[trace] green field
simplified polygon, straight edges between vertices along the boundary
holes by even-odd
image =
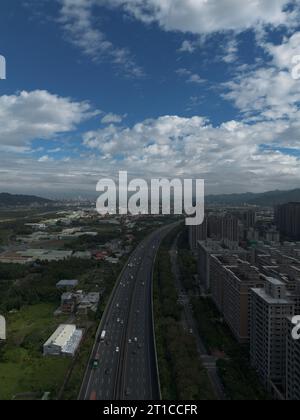
[[[56,306],[49,304],[41,304],[22,308],[20,312],[8,315],[8,329],[7,333],[8,339],[7,343],[0,348],[0,400],[9,400],[18,394],[31,393],[36,393],[40,395],[44,392],[51,392],[51,397],[55,398],[62,384],[71,360],[63,358],[44,358],[42,354],[42,345],[53,332],[60,323],[65,321],[65,318],[53,318],[53,312]]]
[[[9,229],[1,229],[1,223],[0,226],[0,246],[3,245],[7,245],[8,242],[11,235],[12,235],[13,231]]]

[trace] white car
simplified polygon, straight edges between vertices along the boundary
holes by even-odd
[[[120,352],[120,348],[118,347],[116,347],[116,353],[119,353]]]

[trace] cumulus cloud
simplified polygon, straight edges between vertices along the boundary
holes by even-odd
[[[267,42],[260,44],[272,57],[274,66],[281,70],[289,70],[291,71],[294,65],[293,61],[293,57],[300,54],[300,32],[295,32],[292,36],[284,38],[281,44],[277,45],[272,44]]]
[[[225,83],[224,86],[230,90],[223,97],[234,102],[235,106],[248,116],[255,116],[261,119],[270,119],[274,120],[285,117],[291,119],[294,115],[298,115],[298,104],[300,100],[300,84],[292,78],[290,73],[286,71],[279,71],[274,68],[262,68],[239,76],[233,81]]]
[[[290,25],[296,15],[291,11],[285,8],[288,4],[292,4],[290,0],[249,0],[245,1],[235,0],[208,0],[102,0],[98,0],[104,4],[122,7],[126,12],[131,14],[137,19],[147,23],[157,22],[164,30],[175,31],[190,32],[196,34],[208,34],[221,31],[236,31],[238,32],[264,25]]]
[[[18,189],[21,176],[24,188],[77,192],[86,191],[94,192],[97,180],[102,176],[115,176],[119,170],[127,170],[130,174],[145,177],[161,176],[172,177],[205,177],[208,192],[256,191],[297,186],[300,176],[299,158],[293,153],[288,153],[286,149],[300,150],[300,83],[291,77],[292,55],[299,54],[300,34],[296,33],[283,39],[281,44],[275,45],[261,38],[260,45],[269,55],[269,61],[255,67],[239,67],[236,77],[221,86],[225,91],[223,98],[233,103],[241,115],[240,121],[232,120],[214,127],[204,116],[185,117],[173,115],[167,115],[139,122],[131,127],[121,127],[122,117],[113,113],[105,115],[102,120],[104,127],[84,133],[81,155],[76,158],[52,159],[50,150],[43,150],[42,158],[16,158],[16,153],[27,151],[32,139],[50,139],[61,133],[66,133],[76,128],[78,124],[96,114],[88,103],[60,97],[45,91],[23,92],[8,96],[0,96],[0,173],[0,188],[8,184]],[[62,5],[60,21],[72,42],[95,61],[106,55],[114,62],[126,66],[130,62],[128,69],[134,69],[135,65],[128,50],[117,49],[95,24],[92,11],[94,6],[122,7],[125,12],[146,23],[157,22],[161,28],[203,35],[220,31],[239,32],[249,28],[258,29],[265,25],[292,25],[296,13],[284,8],[289,2],[282,0],[247,1],[229,0],[218,1],[186,0],[59,0]],[[224,62],[231,63],[237,59],[237,43],[233,40],[227,44],[223,58]],[[178,75],[190,83],[203,83],[201,76],[185,68],[177,70]],[[186,41],[182,46],[181,51],[193,52],[195,43]]]
[[[110,126],[103,129],[87,132],[84,137],[84,145],[97,153],[102,162],[110,163],[111,170],[125,169],[138,175],[151,176],[184,177],[188,176],[205,178],[210,191],[242,191],[246,189],[273,188],[287,181],[291,186],[300,175],[299,160],[294,156],[288,156],[280,151],[281,139],[289,137],[290,125],[284,121],[273,122],[269,121],[257,122],[253,124],[234,121],[230,121],[214,127],[205,118],[198,116],[187,118],[175,116],[165,116],[157,119],[146,120],[129,128]],[[269,145],[268,151],[265,145]]]
[[[207,192],[220,193],[241,192],[246,190],[259,191],[276,188],[296,187],[300,176],[300,167],[298,158],[281,150],[282,147],[299,147],[300,124],[291,124],[288,120],[247,122],[229,121],[217,126],[212,125],[205,117],[197,116],[186,118],[172,115],[143,121],[127,128],[112,124],[106,126],[98,130],[89,131],[83,135],[83,150],[79,157],[52,159],[46,150],[40,159],[35,160],[28,155],[25,160],[12,152],[2,153],[0,157],[0,190],[10,185],[10,190],[19,190],[21,178],[23,192],[37,191],[58,196],[71,196],[77,193],[95,194],[96,183],[102,177],[116,177],[119,170],[127,170],[130,175],[148,179],[154,177],[196,177],[205,179]]]
[[[300,53],[300,33],[296,32],[291,37],[285,37],[281,44],[276,45],[263,41],[260,42],[260,46],[269,54],[269,60],[265,63],[257,68],[252,69],[246,66],[240,71],[234,80],[227,82],[223,85],[227,90],[223,97],[233,102],[238,109],[246,116],[254,119],[269,120],[275,121],[279,119],[284,118],[292,122],[299,119],[300,87],[299,81],[292,77],[293,64],[293,57]]]
[[[55,95],[43,90],[30,91],[23,91],[13,95],[4,95],[0,96],[0,145],[12,147],[23,147],[31,141],[35,139],[50,139],[54,136],[60,133],[65,133],[73,130],[83,121],[97,115],[97,111],[93,111],[89,102],[78,102],[74,101],[70,98],[66,98]]]

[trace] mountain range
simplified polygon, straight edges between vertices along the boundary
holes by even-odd
[[[230,205],[234,205],[238,206],[247,204],[248,205],[266,206],[270,207],[280,204],[291,202],[300,202],[300,188],[292,190],[286,191],[275,190],[263,193],[245,193],[239,194],[217,195],[210,195],[206,197],[206,204]]]
[[[51,202],[50,200],[43,198],[35,196],[25,195],[17,195],[6,193],[0,193],[0,208],[3,207],[22,206],[43,205],[50,204]]]
[[[279,204],[283,204],[289,202],[300,202],[300,188],[292,190],[284,191],[277,190],[261,193],[250,193],[215,195],[210,195],[206,196],[206,204],[211,205],[238,206],[245,205],[267,206],[271,207]],[[0,207],[22,206],[43,205],[54,203],[51,200],[36,196],[26,195],[17,195],[6,193],[0,193]]]

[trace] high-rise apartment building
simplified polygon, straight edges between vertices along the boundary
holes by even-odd
[[[246,261],[241,260],[237,255],[211,255],[211,288],[212,298],[219,310],[223,315],[225,320],[238,342],[243,343],[249,342],[250,336],[250,315],[251,305],[250,303],[251,289],[256,288],[263,287],[265,283],[265,278],[260,273],[258,269]]]
[[[221,241],[223,238],[223,216],[212,214],[208,216],[208,234],[209,238],[215,241]]]
[[[237,244],[239,241],[239,222],[237,218],[233,216],[229,215],[226,215],[223,219],[223,240],[226,246],[231,247],[233,244]]]
[[[200,225],[193,226],[189,226],[189,243],[191,250],[195,251],[197,249],[197,245],[198,241],[205,241],[207,238],[207,228],[208,230],[207,218],[205,218],[203,223]]]
[[[286,400],[300,400],[300,340],[295,340],[292,335],[292,331],[295,326],[292,322],[292,318],[290,317],[286,319]]]
[[[224,247],[222,241],[216,241],[208,239],[207,241],[199,241],[197,249],[198,255],[198,272],[201,284],[207,290],[209,290],[211,286],[211,273],[212,255],[225,255],[229,258],[234,251],[234,255],[238,256],[242,259],[247,259],[248,252],[244,249],[237,246],[233,251],[228,249]]]
[[[250,349],[251,363],[258,373],[265,387],[271,392],[277,392],[278,388],[281,392],[285,387],[286,355],[286,318],[294,315],[295,307],[287,292],[285,284],[281,281],[270,277],[266,279],[266,284],[264,288],[253,289],[251,294],[250,343]]]
[[[210,281],[211,261],[211,255],[215,254],[219,255],[225,253],[225,249],[221,246],[220,242],[216,241],[206,240],[208,241],[199,241],[197,250],[198,256],[198,272],[200,280],[201,285],[207,290],[209,290],[211,285]]]
[[[285,204],[278,206],[275,210],[275,220],[278,227],[283,238],[291,240],[300,241],[300,202],[291,203]]]
[[[256,221],[256,211],[252,209],[248,209],[250,210],[246,210],[243,214],[242,221],[246,229],[253,228],[255,227]]]

